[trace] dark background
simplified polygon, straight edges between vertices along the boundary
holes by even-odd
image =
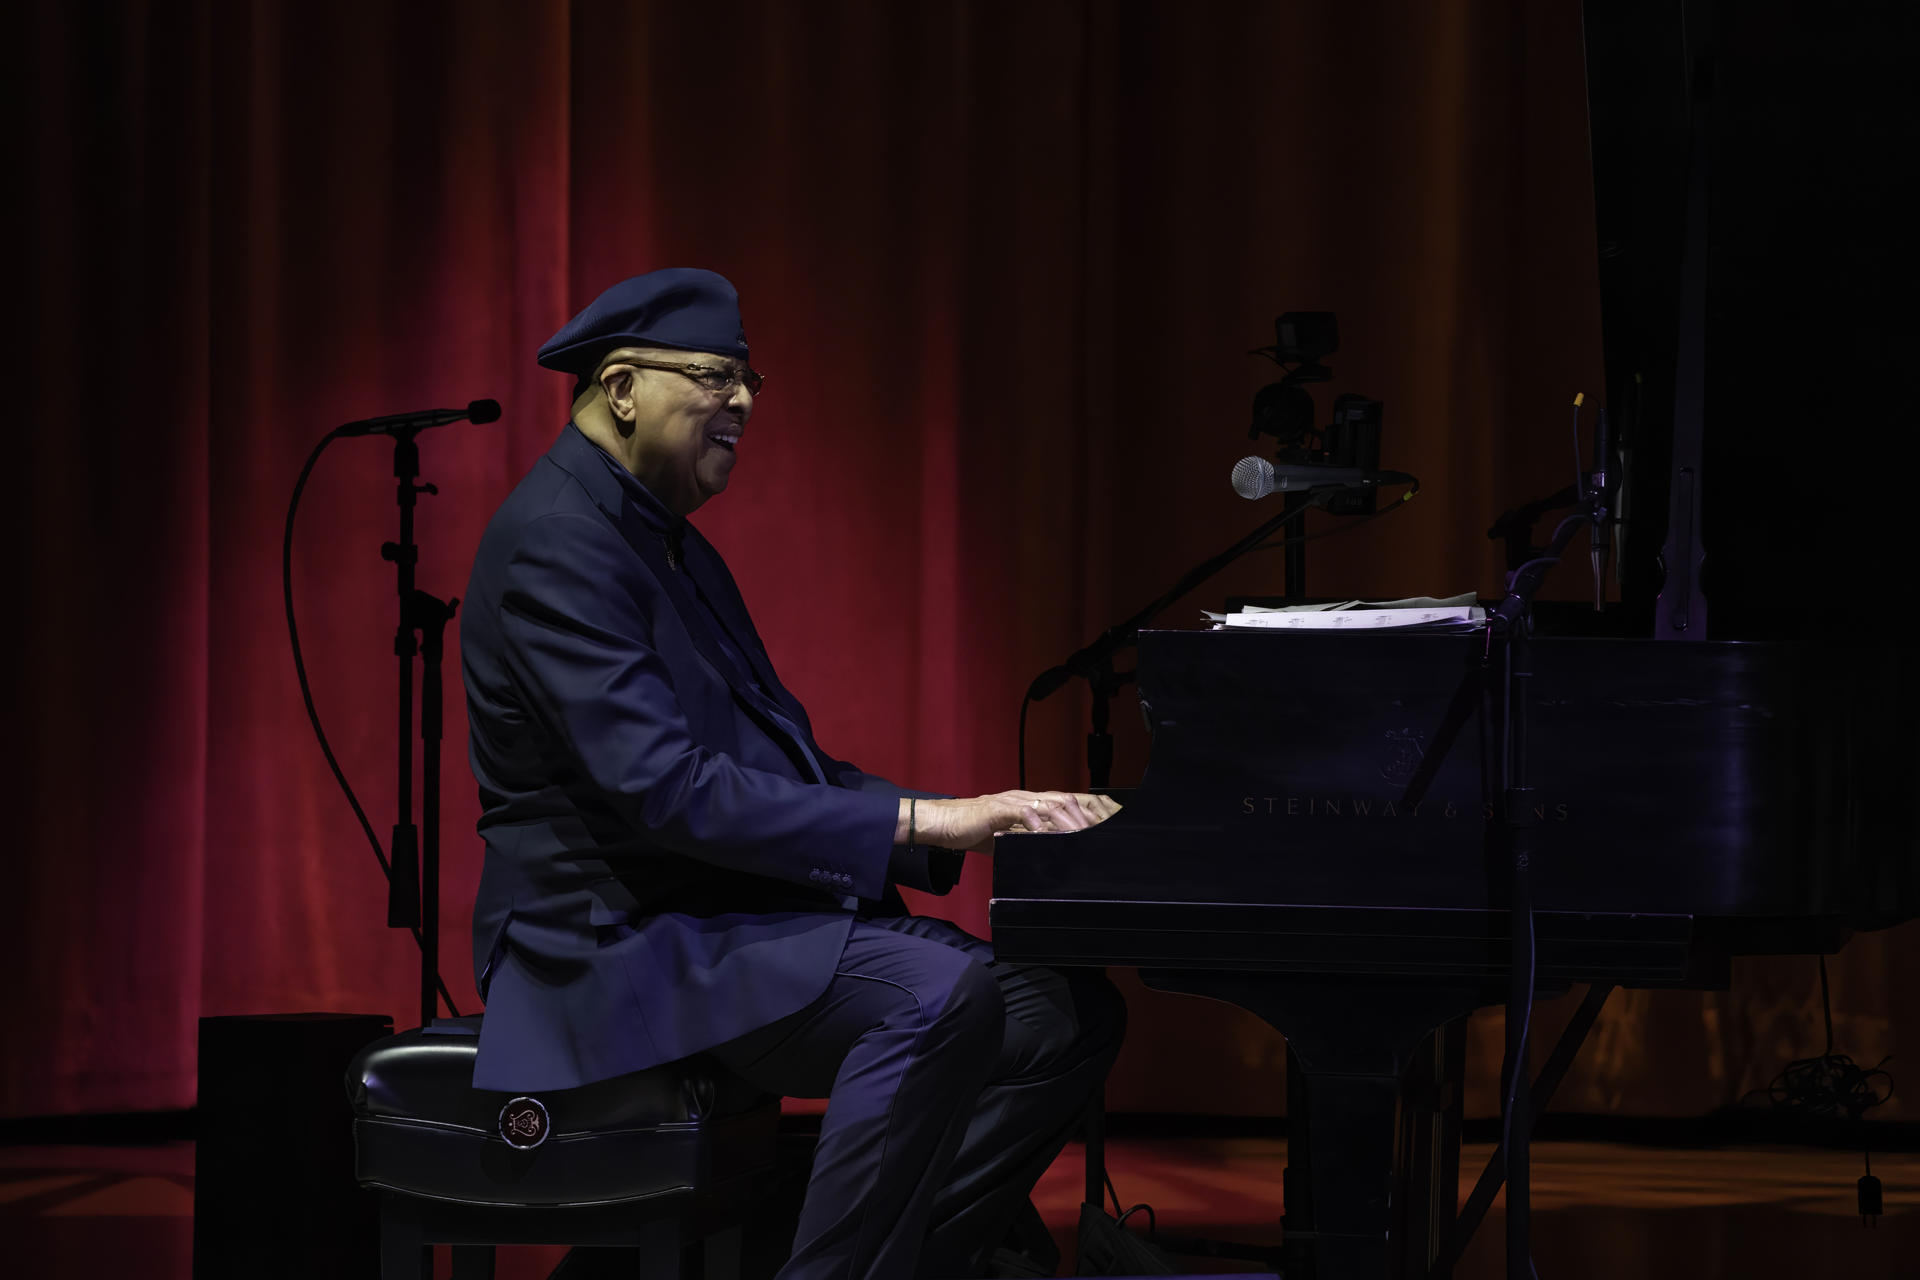
[[[1337,309],[1343,341],[1333,386],[1386,402],[1384,462],[1424,481],[1407,510],[1311,548],[1315,593],[1377,597],[1499,589],[1499,548],[1482,536],[1495,513],[1567,483],[1569,400],[1604,396],[1579,6],[1571,0],[1072,3],[74,4],[40,0],[15,17],[19,310],[33,336],[11,435],[19,480],[5,535],[15,553],[6,911],[0,963],[15,980],[0,1070],[0,1116],[162,1109],[193,1103],[195,1019],[207,1013],[414,1008],[412,944],[383,925],[384,885],[306,727],[280,614],[279,537],[294,476],[315,440],[343,420],[495,396],[504,420],[423,436],[422,587],[457,596],[485,519],[565,422],[570,380],[534,367],[536,346],[610,282],[663,265],[707,265],[738,284],[756,365],[770,376],[729,491],[696,520],[727,555],[785,680],[806,700],[827,749],[909,784],[967,793],[1013,785],[1015,715],[1027,680],[1267,515],[1226,488],[1267,364],[1248,356],[1283,309]],[[377,548],[395,532],[388,448],[364,441],[332,449],[307,489],[293,573],[315,696],[342,761],[383,837],[392,816],[393,579]],[[1619,992],[1556,1106],[1669,1117],[1731,1104],[1820,1043],[1813,961],[1741,961],[1731,993]],[[1116,1109],[1271,1114],[1282,1108],[1280,1039],[1242,1012],[1130,987],[1134,1029],[1109,1095]],[[1867,1063],[1920,1050],[1905,981],[1920,948],[1912,927],[1857,940],[1833,967],[1837,1047]],[[473,1010],[466,918],[480,863],[456,663],[449,663],[444,973],[463,1011]],[[1036,708],[1027,744],[1037,785],[1077,783],[1087,705],[1074,693]],[[1278,555],[1251,556],[1166,615],[1183,626],[1227,596],[1280,590]],[[1492,1112],[1500,1018],[1475,1017],[1473,1114]],[[927,908],[983,929],[989,868],[976,858],[960,890]],[[1145,751],[1136,716],[1120,706],[1118,780],[1136,777]],[[1815,402],[1805,364],[1781,342],[1799,404]],[[1570,567],[1546,594],[1579,597],[1586,575]],[[1538,1043],[1571,1011],[1546,1005]]]

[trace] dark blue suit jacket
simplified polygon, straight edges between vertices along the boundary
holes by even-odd
[[[806,712],[777,679],[729,573],[713,547],[570,424],[493,517],[480,544],[461,614],[461,650],[486,856],[474,914],[476,978],[487,1006],[474,1082],[479,1089],[563,1089],[697,1053],[798,1010],[825,991],[860,901],[898,903],[889,880],[937,890],[949,886],[952,869],[909,860],[891,846],[900,788],[827,756],[813,739]]]

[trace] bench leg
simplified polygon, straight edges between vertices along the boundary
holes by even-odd
[[[637,1269],[633,1274],[640,1280],[681,1280],[680,1222],[676,1219],[668,1218],[643,1224],[638,1234],[637,1249]]]
[[[710,1235],[693,1246],[698,1258],[698,1269],[694,1274],[695,1280],[740,1280],[743,1236],[743,1227],[736,1225]]]
[[[492,1245],[453,1245],[452,1250],[452,1280],[493,1280],[495,1268],[495,1251]]]
[[[418,1224],[388,1205],[383,1207],[380,1217],[381,1251],[380,1280],[431,1280],[431,1251],[424,1245]]]

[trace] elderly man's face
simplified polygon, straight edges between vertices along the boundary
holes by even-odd
[[[724,356],[659,349],[628,348],[614,354],[601,375],[610,408],[629,444],[630,470],[671,510],[684,517],[725,488],[736,458],[736,449],[753,406],[753,395],[738,383],[723,393],[710,391],[678,369],[736,372],[742,363]]]

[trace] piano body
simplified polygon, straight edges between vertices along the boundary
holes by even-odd
[[[1915,646],[1865,615],[1870,593],[1905,591],[1890,553],[1913,542],[1902,504],[1848,479],[1787,488],[1799,476],[1915,475],[1920,435],[1875,426],[1907,419],[1903,289],[1915,252],[1902,208],[1873,187],[1920,139],[1891,73],[1862,75],[1902,42],[1786,4],[1620,0],[1584,7],[1584,27],[1608,409],[1624,454],[1629,514],[1617,555],[1621,602],[1594,626],[1566,627],[1546,609],[1532,648],[1529,766],[1535,793],[1537,991],[1582,983],[1720,987],[1734,954],[1834,951],[1849,934],[1920,915]],[[1149,986],[1227,1000],[1255,1012],[1289,1038],[1290,1141],[1287,1217],[1291,1280],[1428,1275],[1455,1213],[1447,1118],[1464,1014],[1501,1001],[1509,975],[1504,868],[1490,842],[1482,767],[1490,717],[1471,683],[1483,641],[1459,634],[1157,631],[1140,635],[1137,682],[1152,734],[1148,767],[1121,815],[1087,832],[1023,835],[996,859],[990,919],[999,955],[1055,965],[1137,965]]]
[[[1503,864],[1487,833],[1479,634],[1147,631],[1140,636],[1138,685],[1153,737],[1148,767],[1121,814],[1085,832],[1014,835],[996,859],[990,917],[997,954],[1039,964],[1137,966],[1148,986],[1227,1000],[1259,1015],[1285,1035],[1304,1080],[1307,1131],[1290,1115],[1293,1163],[1309,1148],[1312,1186],[1288,1187],[1290,1228],[1310,1215],[1316,1276],[1424,1275],[1452,1222],[1453,1183],[1406,1167],[1448,1158],[1436,1117],[1422,1136],[1404,1084],[1418,1052],[1457,1057],[1433,1032],[1505,993],[1508,943]],[[1719,987],[1735,954],[1834,951],[1854,929],[1881,927],[1912,915],[1920,856],[1914,787],[1919,680],[1894,646],[1719,642],[1672,644],[1588,637],[1541,637],[1532,643],[1531,741],[1538,851],[1533,870],[1539,989],[1550,994],[1574,983]],[[1440,1061],[1427,1073],[1442,1091],[1458,1088]]]

